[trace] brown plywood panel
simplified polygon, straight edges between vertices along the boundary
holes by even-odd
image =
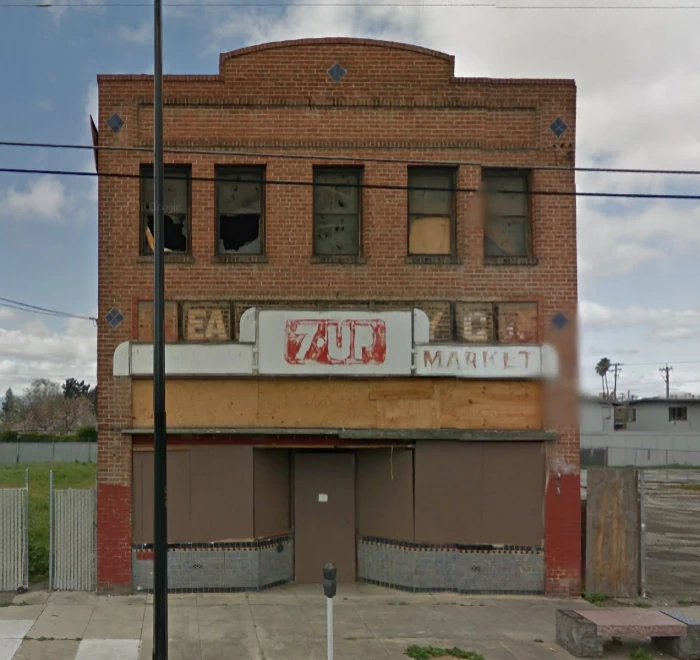
[[[322,569],[325,562],[330,561],[336,565],[338,583],[354,582],[356,578],[355,517],[355,457],[354,453],[308,452],[295,453],[294,473],[294,493],[295,509],[294,513],[295,539],[295,581],[301,583],[322,583]]]
[[[600,593],[611,597],[630,598],[638,596],[640,587],[639,557],[640,511],[638,495],[637,471],[632,469],[588,468],[587,480],[586,543],[586,591]]]
[[[168,450],[167,455],[168,487],[168,543],[189,542],[190,508],[189,460],[189,450]],[[133,468],[134,472],[132,514],[133,543],[153,543],[153,518],[154,486],[153,475],[154,467],[152,451],[141,451],[133,453]]]
[[[541,429],[541,384],[533,381],[483,381],[460,379],[431,379],[428,384],[405,385],[406,379],[387,380],[380,386],[379,381],[340,379],[199,380],[191,379],[169,379],[166,384],[166,406],[169,426],[176,428],[284,427],[289,428],[385,428],[409,427],[414,424],[419,428],[506,429],[518,430]],[[152,381],[136,379],[132,382],[133,424],[135,428],[152,428]],[[414,391],[425,397],[430,387],[434,390],[434,398],[408,399],[394,398],[394,393]],[[392,398],[379,399],[382,390]]]
[[[426,543],[479,543],[482,526],[482,499],[483,479],[481,443],[424,442],[416,442],[414,459],[415,463],[415,541]]]
[[[357,469],[357,525],[359,534],[363,536],[372,536],[395,540],[412,542],[414,538],[413,519],[413,451],[404,449],[381,449],[377,450],[361,450],[356,453]]]
[[[409,254],[416,255],[450,255],[452,245],[452,225],[450,216],[417,216],[410,219],[409,244]]]
[[[167,380],[166,385],[166,409],[168,425],[172,427],[188,428],[197,427],[209,428],[222,427],[249,427],[257,425],[258,393],[258,385],[256,380],[186,380]],[[132,385],[133,409],[133,422],[135,427],[153,427],[152,401],[152,380],[133,380]]]
[[[488,302],[458,302],[455,306],[455,324],[457,340],[469,344],[481,344],[493,341],[495,325],[493,304]]]
[[[153,342],[153,301],[139,301],[137,306],[138,326],[137,340],[140,342],[149,343]],[[176,301],[166,301],[164,321],[165,325],[165,341],[169,343],[178,342],[178,306]]]
[[[339,380],[294,380],[285,381],[259,380],[259,422],[260,426],[275,427],[280,426],[304,428],[317,427],[347,427],[351,428],[376,426],[377,419],[376,405],[369,401],[369,381]]]
[[[369,400],[394,399],[410,399],[414,400],[425,399],[432,399],[434,395],[434,383],[429,379],[412,379],[378,379],[369,382]]]
[[[389,400],[380,400],[376,402],[377,408],[377,428],[419,428],[424,429],[439,428],[440,424],[439,405],[435,400],[400,400],[393,399]]]
[[[480,543],[519,545],[542,547],[544,543],[544,531],[545,449],[544,443],[482,443],[483,453],[483,521]]]
[[[190,474],[191,505],[190,542],[216,542],[246,540],[253,539],[253,449],[249,446],[202,446],[190,448],[190,454],[191,476]]]
[[[501,303],[497,304],[499,342],[506,344],[534,344],[538,342],[538,312],[537,303],[517,302],[515,303]]]
[[[442,380],[439,387],[440,409],[440,423],[443,428],[470,428],[524,430],[542,429],[541,400],[541,384],[533,381],[462,381],[458,383]]]
[[[256,538],[262,538],[290,532],[291,525],[290,490],[291,454],[288,450],[278,449],[255,449],[253,454],[254,468],[254,529]]]
[[[230,341],[232,337],[231,332],[231,309],[229,303],[207,302],[184,302],[182,306],[182,336],[185,341],[201,342]]]

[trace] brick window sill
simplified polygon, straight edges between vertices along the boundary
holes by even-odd
[[[268,264],[268,256],[261,254],[218,254],[214,256],[212,263],[219,264]]]
[[[492,257],[484,256],[484,266],[538,266],[538,257],[528,256]]]
[[[194,264],[195,260],[194,255],[189,254],[164,253],[164,264]],[[154,261],[154,255],[140,255],[137,259],[137,263],[142,264],[152,264]]]
[[[329,255],[327,256],[314,256],[310,259],[312,264],[326,264],[349,265],[365,265],[367,262],[367,258],[363,256],[351,255]]]
[[[465,262],[463,259],[452,255],[408,255],[405,260],[405,264],[418,265],[445,265],[450,266],[461,265]]]

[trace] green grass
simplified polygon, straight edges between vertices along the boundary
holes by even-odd
[[[48,576],[49,536],[49,471],[54,470],[54,488],[94,488],[96,465],[88,463],[42,463],[24,465],[0,466],[0,487],[24,487],[25,470],[29,468],[29,576],[32,583],[45,581]]]
[[[609,599],[603,594],[598,593],[594,592],[590,593],[586,592],[582,594],[582,598],[590,603],[594,604],[601,603]]]
[[[653,656],[647,651],[640,648],[638,648],[631,651],[629,655],[630,660],[653,660]]]
[[[700,491],[700,484],[680,484],[675,486],[677,488],[689,491]]]
[[[450,657],[466,660],[485,660],[483,655],[470,651],[465,651],[457,647],[451,648],[445,648],[429,646],[414,646],[407,647],[405,654],[414,660],[430,660],[431,658]]]

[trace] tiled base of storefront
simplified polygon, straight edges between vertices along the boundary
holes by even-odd
[[[168,548],[168,583],[170,592],[225,592],[262,590],[288,582],[293,579],[293,556],[292,539],[288,536],[247,543],[194,544],[173,545]],[[132,548],[132,585],[135,592],[148,592],[153,590],[153,545],[137,545]]]
[[[544,590],[544,551],[540,548],[514,546],[494,547],[486,546],[430,545],[406,543],[383,539],[365,537],[358,540],[357,556],[359,580],[410,592],[431,592],[442,591],[490,594],[542,594]],[[258,591],[294,581],[293,542],[290,536],[248,543],[172,545],[168,550],[168,580],[170,592],[215,592]],[[153,588],[153,550],[151,545],[136,545],[132,551],[132,583],[134,592],[150,592]]]
[[[371,583],[408,591],[447,591],[463,593],[504,594],[542,594],[544,590],[544,553],[542,549],[518,546],[505,546],[501,547],[448,545],[442,546],[406,543],[376,538],[365,537],[358,541],[358,578]]]

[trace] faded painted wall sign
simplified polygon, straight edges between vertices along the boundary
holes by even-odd
[[[311,362],[326,365],[356,365],[382,364],[386,358],[387,332],[385,323],[381,319],[363,320],[315,320],[303,319],[286,321],[285,334],[286,344],[285,359],[287,363],[301,365]]]
[[[552,357],[548,348],[544,349],[538,346],[471,346],[430,345],[416,347],[416,374],[420,376],[450,376],[466,378],[535,378],[545,376],[556,370],[556,356]]]
[[[183,303],[183,338],[187,341],[201,342],[206,341],[227,341],[231,340],[230,327],[231,316],[229,307],[215,304]]]
[[[374,311],[292,311],[260,310],[258,320],[258,348],[259,370],[260,374],[336,375],[411,375],[412,330],[413,316],[411,311],[382,312]]]

